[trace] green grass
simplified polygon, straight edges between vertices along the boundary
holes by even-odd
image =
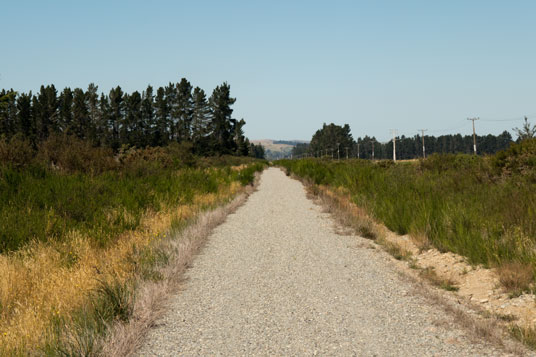
[[[0,253],[17,250],[32,240],[46,241],[51,239],[64,240],[70,231],[76,230],[92,238],[96,244],[103,246],[113,241],[121,232],[138,227],[143,214],[149,210],[158,211],[163,207],[190,203],[197,194],[216,192],[221,185],[228,185],[235,180],[244,185],[252,182],[256,171],[262,170],[265,164],[258,162],[241,171],[231,170],[229,166],[211,169],[191,168],[174,169],[153,167],[149,170],[114,170],[95,175],[78,172],[68,173],[53,170],[37,164],[22,168],[0,165]]]
[[[364,160],[332,161],[314,159],[296,160],[282,160],[277,163],[298,176],[311,180],[315,183],[335,187],[343,187],[351,193],[352,199],[357,205],[364,208],[375,218],[382,222],[390,229],[400,234],[425,234],[435,247],[442,251],[451,251],[468,257],[471,263],[496,264],[512,261],[531,263],[536,261],[533,248],[536,242],[536,180],[534,158],[536,150],[527,150],[527,146],[536,148],[536,142],[520,144],[524,149],[515,146],[507,152],[499,153],[496,157],[486,158],[464,155],[435,155],[419,162],[394,164],[386,161],[373,163]]]

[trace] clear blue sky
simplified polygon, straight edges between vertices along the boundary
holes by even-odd
[[[465,118],[476,116],[491,120],[516,119],[528,114],[536,123],[536,1],[446,1],[312,1],[273,0],[267,1],[112,1],[5,1],[0,5],[0,88],[12,88],[21,91],[37,90],[41,84],[54,84],[61,89],[66,86],[86,88],[91,81],[107,93],[113,86],[120,85],[127,91],[142,90],[149,84],[157,87],[184,77],[209,92],[224,80],[230,83],[232,94],[237,97],[235,116],[246,120],[246,134],[252,139],[308,139],[324,123],[350,124],[354,136],[373,135],[382,140],[389,140],[389,129],[398,129],[400,134],[412,136],[421,128],[429,128],[428,134],[471,133],[471,123]],[[498,133],[523,123],[518,121],[477,121],[477,133]]]

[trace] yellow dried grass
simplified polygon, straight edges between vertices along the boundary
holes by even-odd
[[[155,241],[166,238],[173,221],[178,219],[182,221],[193,218],[201,209],[223,202],[236,194],[242,188],[238,182],[227,186],[223,186],[217,194],[196,195],[193,205],[166,208],[160,212],[148,212],[143,219],[139,229],[123,233],[112,246],[105,248],[94,247],[89,237],[85,237],[77,232],[72,232],[70,239],[63,243],[52,242],[42,243],[36,242],[17,252],[0,256],[0,354],[27,354],[40,348],[52,337],[46,334],[55,316],[68,317],[71,312],[87,303],[91,292],[100,280],[114,279],[123,282],[135,274],[135,265],[130,258],[134,252],[149,246]]]

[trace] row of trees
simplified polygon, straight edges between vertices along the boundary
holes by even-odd
[[[333,124],[325,125],[313,135],[310,144],[297,144],[292,153],[295,156],[304,155],[317,156],[332,155],[337,158],[337,149],[339,157],[359,157],[365,159],[371,159],[374,154],[374,159],[391,159],[393,154],[393,142],[381,143],[374,137],[365,136],[354,140],[350,131],[349,125],[340,126]],[[424,136],[424,142],[426,154],[439,153],[473,153],[473,137],[469,135],[454,134],[436,137],[432,136]],[[513,142],[512,137],[509,131],[505,131],[497,136],[493,135],[476,136],[477,150],[479,154],[492,154],[507,148]],[[423,138],[419,135],[408,137],[402,136],[396,138],[396,154],[398,159],[413,159],[423,156]]]
[[[172,142],[192,143],[194,152],[201,155],[216,155],[225,154],[263,156],[263,149],[252,144],[244,135],[243,128],[246,121],[234,119],[232,106],[237,99],[231,97],[229,84],[225,83],[215,88],[208,99],[204,90],[198,87],[193,87],[189,81],[184,78],[178,83],[171,83],[154,91],[150,85],[142,92],[125,93],[119,86],[110,90],[109,94],[99,93],[96,85],[90,84],[87,90],[66,88],[58,94],[54,85],[42,86],[37,94],[1,90],[0,95],[0,137],[10,138],[18,135],[31,141],[35,146],[53,134],[66,134],[90,141],[93,145],[110,147],[116,150],[125,145],[133,147],[164,146]]]

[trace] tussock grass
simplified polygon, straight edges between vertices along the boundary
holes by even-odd
[[[429,268],[422,269],[419,273],[420,276],[428,281],[433,285],[445,290],[450,291],[458,291],[459,289],[454,282],[449,279],[445,279],[438,276],[434,269],[429,267]]]
[[[204,244],[212,229],[223,222],[228,214],[234,212],[245,200],[247,194],[254,190],[251,186],[246,193],[239,196],[225,206],[203,213],[196,217],[195,222],[187,227],[180,233],[180,239],[167,240],[161,244],[160,249],[169,255],[169,262],[159,266],[157,270],[161,275],[162,279],[155,281],[146,280],[141,283],[136,295],[132,317],[128,322],[115,324],[103,342],[101,354],[108,357],[130,356],[140,345],[147,331],[161,315],[165,309],[168,298],[177,291],[182,281],[182,273],[191,263],[195,255]]]
[[[536,329],[532,328],[527,328],[521,327],[517,325],[511,325],[510,332],[513,337],[527,346],[532,350],[536,350]]]
[[[503,264],[496,269],[499,276],[499,280],[502,286],[513,296],[518,296],[525,292],[529,292],[533,290],[534,280],[534,270],[532,266],[517,262],[509,262]]]
[[[135,311],[135,281],[160,282],[165,276],[161,270],[171,259],[171,252],[163,249],[163,244],[202,212],[226,202],[240,192],[244,183],[250,183],[255,172],[264,166],[260,164],[233,170],[229,167],[214,169],[186,169],[176,172],[164,171],[161,177],[137,177],[126,183],[118,197],[111,195],[110,200],[117,206],[89,206],[104,213],[91,228],[91,217],[71,224],[62,216],[51,215],[52,221],[59,222],[57,233],[49,235],[46,230],[41,238],[18,242],[17,248],[0,255],[0,355],[48,354],[53,355],[85,355],[103,349],[100,343],[106,331],[118,321],[126,321]],[[15,172],[21,179],[19,188],[42,182],[41,190],[47,190],[47,179],[55,185],[56,176],[65,174],[47,172],[40,182],[35,176],[22,185],[31,173],[0,168],[1,172]],[[14,200],[13,210],[4,202],[0,203],[4,212],[12,212],[11,218],[23,215],[23,204]],[[110,179],[79,177],[82,181],[86,180],[91,193]],[[108,231],[98,224],[110,221],[112,226],[118,221],[132,221],[128,225]],[[150,204],[138,204],[144,200],[125,197],[130,193],[146,199]],[[38,205],[24,208],[30,212],[41,209]],[[15,221],[7,221],[16,233],[17,225]],[[28,222],[41,230],[40,221]],[[118,183],[112,183],[102,191],[117,187]],[[21,200],[19,193],[13,192],[11,198]],[[134,190],[135,182],[147,183]],[[116,177],[120,183],[125,183],[120,175]],[[59,181],[72,179],[58,176]],[[64,202],[59,198],[51,203]],[[72,204],[83,206],[84,201]],[[43,194],[35,188],[36,195]],[[143,189],[146,193],[135,193]]]
[[[381,243],[385,250],[396,259],[399,260],[410,261],[412,258],[412,253],[405,250],[396,244],[394,244],[385,240],[382,240]]]
[[[362,237],[374,240],[383,236],[383,232],[365,212],[364,210],[358,207],[350,200],[348,195],[342,189],[337,192],[332,192],[329,187],[316,185],[310,181],[305,182],[309,194],[312,198],[320,200],[324,208],[327,212],[332,213],[334,218],[344,227],[348,227]]]

